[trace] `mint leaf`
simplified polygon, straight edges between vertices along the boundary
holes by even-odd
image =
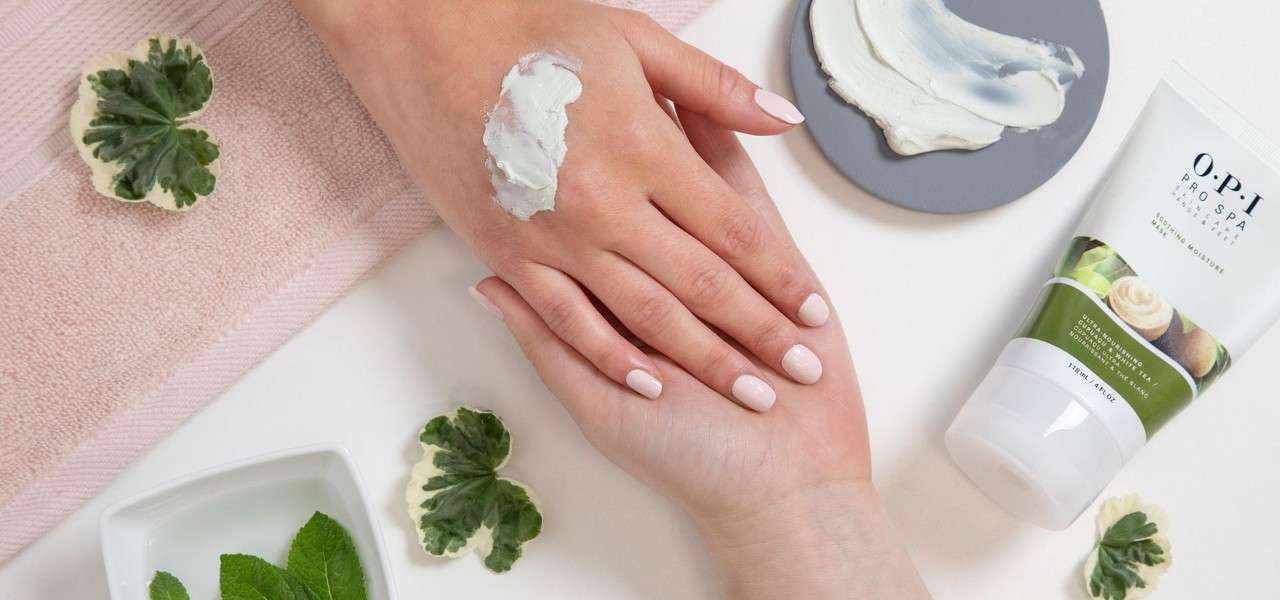
[[[294,576],[264,560],[255,556],[240,554],[225,554],[220,557],[220,591],[222,600],[321,600],[320,596],[316,595]]]
[[[350,535],[337,521],[322,513],[316,511],[295,537],[291,545],[287,561],[287,572],[295,577],[323,600],[364,600],[366,596],[364,576],[356,549]]]
[[[153,577],[148,588],[150,600],[189,600],[189,596],[183,584],[174,576],[167,572],[161,571],[157,571]]]
[[[540,534],[542,517],[528,489],[522,484],[496,475],[510,454],[511,438],[502,421],[493,413],[460,407],[451,413],[434,418],[425,425],[419,437],[425,456],[414,468],[407,494],[410,515],[419,531],[419,537],[425,551],[434,556],[458,556],[474,550],[481,554],[485,566],[495,572],[506,572],[521,557],[524,544]]]
[[[184,122],[202,110],[212,94],[213,86],[212,74],[201,52],[193,43],[168,36],[148,38],[126,55],[127,59],[107,57],[98,61],[118,68],[105,68],[85,75],[88,87],[81,86],[81,98],[71,114],[72,132],[86,159],[95,171],[95,186],[99,192],[127,201],[149,200],[165,208],[180,210],[193,206],[199,198],[213,192],[217,178],[211,166],[219,155],[218,147],[204,130],[184,126]],[[109,179],[99,183],[97,173],[103,171]],[[165,194],[148,196],[158,186]],[[83,112],[90,114],[86,123]],[[102,162],[95,165],[89,158]]]
[[[1091,596],[1108,600],[1125,600],[1131,588],[1146,588],[1147,582],[1138,574],[1137,565],[1154,566],[1165,562],[1164,550],[1151,539],[1159,532],[1156,524],[1149,521],[1145,513],[1139,511],[1126,514],[1107,529],[1097,547],[1097,561],[1089,580],[1089,591]]]

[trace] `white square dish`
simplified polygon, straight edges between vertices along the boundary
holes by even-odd
[[[125,500],[106,509],[101,516],[102,551],[110,595],[115,600],[135,600],[148,597],[146,588],[156,570],[168,571],[182,581],[192,598],[218,598],[219,555],[230,553],[248,553],[283,567],[293,537],[316,510],[338,520],[349,532],[360,556],[370,600],[392,600],[394,595],[382,541],[371,512],[370,506],[347,450],[337,446],[325,445],[285,450],[202,471]]]

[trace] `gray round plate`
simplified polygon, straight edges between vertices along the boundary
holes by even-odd
[[[1006,204],[1029,193],[1056,174],[1077,151],[1094,124],[1103,99],[1109,73],[1109,45],[1106,24],[1097,0],[946,0],[946,6],[962,17],[989,29],[1026,38],[1043,39],[1073,47],[1085,65],[1085,75],[1068,90],[1065,111],[1056,123],[1039,130],[1023,133],[1009,128],[997,143],[978,151],[938,151],[910,157],[899,156],[888,147],[881,129],[857,109],[831,91],[814,53],[809,21],[810,0],[800,0],[792,31],[790,65],[791,77],[798,106],[806,118],[806,126],[830,161],[854,183],[884,200],[906,208],[933,213],[961,213],[978,211]]]

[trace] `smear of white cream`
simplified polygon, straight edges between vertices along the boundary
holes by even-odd
[[[490,171],[495,200],[509,213],[521,220],[527,220],[536,212],[554,210],[559,168],[568,152],[564,134],[568,124],[567,105],[577,100],[583,89],[577,74],[581,66],[579,61],[553,53],[535,52],[521,57],[503,79],[499,100],[486,117],[483,141],[488,153],[487,166]]]
[[[1005,128],[1036,129],[1055,122],[1063,112],[1067,87],[1083,74],[1084,66],[1074,51],[1064,46],[1005,35],[971,24],[947,10],[941,0],[813,0],[810,17],[816,51],[834,91],[869,115],[884,131],[891,149],[906,156],[941,149],[979,149],[997,141]]]
[[[884,130],[888,144],[897,154],[910,155],[941,149],[979,149],[999,140],[1004,127],[981,117],[955,104],[939,99],[914,84],[877,57],[874,50],[862,32],[854,0],[813,0],[810,16],[816,51],[821,65],[830,77],[829,86],[841,97],[860,108]]]

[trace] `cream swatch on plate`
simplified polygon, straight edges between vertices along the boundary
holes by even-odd
[[[883,129],[890,147],[899,154],[912,155],[942,149],[979,149],[998,141],[1006,126],[1030,131],[1054,123],[1064,110],[1067,88],[1084,74],[1084,65],[1072,49],[1045,41],[1028,40],[991,31],[968,22],[948,10],[941,0],[813,0],[810,17],[815,49],[833,90],[851,104],[859,107]]]

